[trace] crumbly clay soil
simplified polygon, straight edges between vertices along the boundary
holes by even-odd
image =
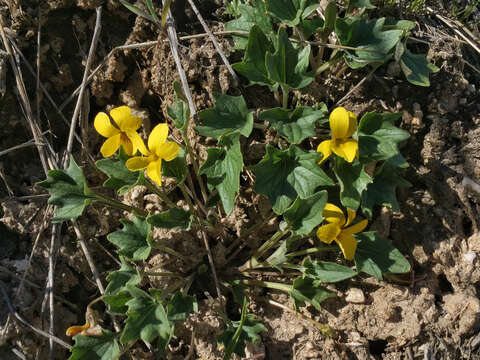
[[[362,276],[330,288],[339,296],[325,301],[322,312],[310,306],[299,309],[299,315],[267,303],[271,299],[292,309],[294,305],[286,295],[274,291],[252,290],[249,310],[258,316],[268,330],[257,343],[245,349],[250,359],[390,359],[480,359],[480,76],[464,60],[479,68],[478,53],[447,36],[439,36],[428,45],[418,44],[417,51],[428,51],[428,58],[442,69],[431,78],[431,88],[420,88],[406,82],[395,65],[381,68],[342,104],[359,115],[372,110],[404,113],[399,126],[412,134],[401,148],[410,165],[405,176],[412,186],[398,190],[401,211],[393,213],[385,208],[376,212],[373,228],[390,239],[411,262],[413,273],[380,281]],[[116,46],[158,40],[157,44],[139,49],[116,51],[88,87],[89,103],[82,132],[87,148],[74,154],[85,170],[89,184],[100,185],[105,178],[90,165],[87,152],[98,160],[101,140],[92,128],[93,115],[107,106],[125,104],[133,108],[144,121],[145,134],[156,124],[165,120],[164,111],[175,95],[171,86],[178,76],[168,44],[151,23],[130,13],[113,0],[50,0],[42,4],[41,81],[58,104],[62,104],[80,83],[95,21],[95,6],[103,5],[102,35],[94,60],[96,65]],[[47,275],[51,233],[49,222],[52,212],[41,189],[32,186],[44,176],[35,147],[20,149],[1,158],[0,283],[22,317],[38,328],[48,329],[48,312],[41,311]],[[69,325],[83,323],[85,306],[99,294],[72,227],[65,225],[56,248],[55,265],[55,335],[71,343],[64,333]],[[177,326],[168,359],[192,358],[210,360],[223,358],[215,340],[224,328],[213,284],[206,284],[204,289],[194,289],[199,296],[199,311]],[[211,42],[204,38],[181,41],[181,57],[198,110],[212,107],[214,91],[239,96],[238,88]],[[245,186],[231,215],[208,234],[216,263],[220,267],[227,262],[229,245],[247,228],[265,219],[269,203]],[[119,228],[120,212],[94,205],[78,220],[102,277],[118,265],[110,256],[113,249],[104,236]],[[31,64],[35,62],[39,1],[8,1],[0,6],[9,32]],[[0,359],[15,359],[11,349],[17,349],[28,358],[48,359],[48,342],[13,319],[7,322],[8,310],[3,304],[0,308]],[[9,68],[6,77],[8,91],[0,99],[0,149],[6,149],[30,139],[29,131],[18,104],[13,73]],[[365,76],[367,72],[347,70],[338,77],[326,75],[297,95],[307,104],[324,101],[330,108]],[[194,232],[156,230],[153,239],[201,263],[206,255],[200,235]],[[41,130],[50,130],[49,138],[58,151],[63,150],[68,128],[42,95]],[[264,144],[276,141],[274,132],[255,129],[249,142],[242,143],[246,166],[256,163],[264,155]],[[178,1],[174,9],[179,36],[196,34],[204,32],[185,1]],[[156,212],[165,210],[161,200],[143,187],[136,187],[124,196],[125,202]],[[169,271],[187,266],[176,258],[156,250],[145,264],[145,270]],[[212,31],[220,31],[227,20],[219,4],[206,0],[201,9]],[[245,88],[244,97],[251,108],[276,106],[276,102],[261,87]],[[274,231],[277,223],[269,223],[247,239],[248,246],[255,247]],[[220,44],[232,63],[241,59],[230,37],[219,37]],[[205,147],[214,143],[191,132],[193,148],[201,159],[206,157]],[[31,99],[35,98],[35,79],[25,70],[24,77]],[[170,281],[160,277],[148,277],[143,285],[163,287]],[[325,338],[320,328],[304,317],[332,327],[335,335]],[[151,359],[148,349],[137,347],[134,359]],[[26,268],[28,282],[17,295],[18,284]],[[55,359],[65,359],[69,354],[56,346]],[[242,173],[242,184],[252,184],[251,173]],[[71,102],[63,111],[67,118],[71,117],[73,106]],[[105,316],[104,327],[111,327],[109,318]],[[421,31],[425,18],[417,17]]]

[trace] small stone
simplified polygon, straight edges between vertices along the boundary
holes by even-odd
[[[358,288],[351,288],[347,291],[347,295],[345,299],[345,300],[350,303],[361,304],[365,302],[365,296],[362,290]]]
[[[476,253],[474,251],[470,251],[465,254],[464,255],[464,259],[467,264],[472,265],[476,257]]]

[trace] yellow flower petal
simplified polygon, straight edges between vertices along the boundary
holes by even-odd
[[[362,232],[366,227],[368,224],[368,220],[363,220],[359,222],[343,230],[342,229],[342,233],[350,234],[354,234]]]
[[[96,116],[94,120],[94,126],[97,132],[104,137],[108,138],[113,136],[117,134],[119,134],[120,131],[112,125],[110,119],[106,113],[102,112],[101,112],[96,115]]]
[[[73,326],[69,327],[66,331],[66,335],[72,337],[70,336],[74,336],[89,328],[90,327],[90,323],[87,321],[84,325],[80,326]]]
[[[131,141],[125,133],[122,133],[121,135],[121,139],[120,141],[123,148],[125,152],[128,156],[130,156],[134,155],[133,149],[133,145]]]
[[[357,242],[355,238],[350,234],[343,231],[342,231],[336,240],[336,241],[341,249],[345,259],[349,260],[353,260],[357,246]]]
[[[333,204],[329,203],[328,202],[325,206],[322,214],[325,220],[330,223],[338,223],[341,228],[345,223],[345,217],[343,211],[338,207]]]
[[[147,167],[147,174],[150,179],[160,186],[162,186],[161,175],[161,159],[159,160],[150,162]]]
[[[349,131],[350,123],[350,117],[348,111],[342,107],[338,107],[331,112],[329,119],[330,127],[332,134],[332,139],[341,139],[346,138]]]
[[[316,234],[318,239],[325,243],[330,244],[332,241],[336,239],[339,234],[341,233],[341,229],[338,223],[330,223],[332,224],[327,224],[319,227]]]
[[[108,138],[104,143],[101,148],[100,151],[105,158],[106,156],[106,158],[111,156],[117,151],[120,146],[121,142],[121,135],[120,133],[118,134]]]
[[[160,158],[166,161],[170,161],[177,157],[178,154],[180,150],[180,148],[178,144],[174,142],[166,142],[157,147],[156,151],[156,155]]]
[[[348,162],[353,162],[353,161],[357,155],[358,151],[358,143],[357,141],[352,139],[347,139],[349,140],[345,140],[337,141],[335,146],[331,149],[338,155]]]
[[[353,210],[349,208],[347,208],[347,223],[346,221],[345,226],[349,226],[352,223],[356,216],[356,211]]]
[[[135,131],[141,126],[142,122],[140,118],[132,116],[131,113],[131,109],[127,106],[120,106],[110,110],[110,114],[112,118],[118,126],[121,131],[131,130]]]
[[[333,141],[331,140],[325,140],[319,144],[316,151],[322,153],[323,157],[322,158],[318,163],[319,166],[321,164],[331,155],[332,151],[331,149]]]
[[[133,146],[132,154],[135,155],[138,149],[143,155],[149,155],[149,152],[140,136],[136,131],[130,130],[126,130],[125,132],[127,137],[128,137],[131,142]]]
[[[148,166],[151,161],[151,158],[145,157],[132,157],[127,160],[125,164],[128,169],[133,172],[138,171],[144,169]]]
[[[166,140],[168,136],[168,126],[165,122],[156,126],[155,126],[150,135],[148,139],[148,146],[151,152],[152,152],[156,153],[156,149],[162,144],[165,143]]]
[[[357,129],[357,125],[358,125],[356,116],[353,112],[349,111],[348,110],[349,120],[349,128],[347,132],[346,137],[350,137],[354,134]]]

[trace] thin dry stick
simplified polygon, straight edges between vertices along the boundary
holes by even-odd
[[[29,323],[18,314],[15,309],[11,303],[7,293],[5,289],[5,284],[0,279],[0,290],[11,314],[20,322],[30,329],[38,334],[48,338],[67,349],[71,350],[72,346],[57,337],[42,330],[38,329]]]
[[[70,126],[70,123],[63,113],[59,108],[45,87],[41,81],[39,84],[40,88],[47,99],[58,114],[67,126]],[[13,40],[13,39],[9,38],[10,42],[17,53],[19,54],[27,69],[31,74],[32,76],[36,76],[35,70],[33,68],[24,55]],[[75,132],[75,138],[83,147],[83,143],[78,135]],[[93,162],[93,159],[89,153],[89,155]]]
[[[37,119],[40,119],[40,106],[41,102],[40,93],[40,75],[41,53],[41,8],[39,5],[38,10],[38,19],[37,42],[37,46],[36,69],[36,113]]]
[[[94,57],[94,53],[99,39],[101,26],[101,21],[102,7],[100,6],[96,8],[96,20],[93,37],[91,43],[84,72],[81,86],[77,102],[74,111],[71,122],[65,157],[63,162],[63,166],[66,167],[69,161],[69,156],[72,150],[73,142],[73,138],[75,130],[78,117],[80,111],[84,93],[86,86],[89,70],[92,63]]]
[[[0,33],[5,47],[7,51],[10,62],[15,75],[16,83],[20,96],[23,102],[23,106],[28,123],[29,123],[32,134],[35,141],[38,144],[42,143],[41,139],[39,135],[40,131],[34,122],[34,119],[32,111],[25,87],[25,86],[21,78],[21,74],[20,73],[14,57],[13,51],[8,40],[4,30],[4,20],[3,15],[0,14]],[[46,154],[44,150],[41,146],[36,146],[39,153],[42,166],[46,175],[48,171],[47,161],[46,158]]]
[[[450,28],[463,39],[475,50],[480,54],[480,46],[473,40],[468,37],[461,31],[454,26],[453,25],[449,20],[444,17],[440,15],[431,8],[427,6],[427,10],[445,24]],[[473,34],[469,31],[465,31],[465,29],[463,29],[464,31],[468,33],[473,37]]]
[[[34,146],[43,146],[46,144],[42,143],[36,143],[33,139],[26,142],[12,147],[2,151],[0,151],[0,157],[5,155],[13,151],[27,147]]]
[[[49,295],[49,309],[50,307],[49,316],[49,330],[50,334],[54,335],[54,294],[53,290],[54,282],[54,277],[53,273],[54,267],[54,258],[56,246],[56,240],[58,236],[61,232],[61,224],[54,224],[52,230],[50,246],[49,253],[49,264],[48,281],[48,285],[45,290],[45,295]],[[53,347],[53,341],[51,337],[49,340],[49,356],[50,360],[53,360],[54,356]]]
[[[378,68],[374,67],[367,75],[366,77],[365,77],[356,85],[343,97],[338,101],[336,102],[335,106],[337,106],[343,102],[351,96],[365,81],[371,77],[376,70]]]
[[[194,3],[193,0],[188,0],[189,3],[201,24],[203,28],[208,35],[212,42],[215,48],[219,54],[223,62],[226,66],[233,78],[237,83],[238,84],[239,83],[239,79],[232,67],[230,63],[224,53],[215,37],[210,30],[207,25]]]
[[[327,334],[332,332],[332,331],[331,327],[327,324],[322,324],[299,312],[292,309],[285,305],[268,298],[267,297],[266,302],[272,305],[282,309],[295,315],[296,316],[308,321],[309,322],[319,329],[322,333],[323,334]]]
[[[206,249],[209,261],[213,276],[216,289],[217,295],[221,304],[223,305],[223,299],[221,294],[220,287],[215,267],[213,260],[213,257],[208,243],[208,239],[206,234],[205,231],[201,231],[203,242],[204,240],[204,245]]]

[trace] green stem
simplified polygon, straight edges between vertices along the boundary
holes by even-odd
[[[318,66],[315,72],[316,77],[317,76],[321,74],[322,72],[326,70],[330,67],[335,64],[342,59],[341,53],[339,52],[335,53],[335,51],[334,50],[334,54],[329,60]]]
[[[306,255],[313,254],[319,252],[337,251],[338,250],[334,247],[314,247],[312,248],[306,249],[286,254],[287,257],[293,257]]]
[[[144,179],[146,180],[142,184],[149,190],[159,196],[170,208],[174,208],[176,207],[175,203],[173,203],[163,191],[162,191],[154,184],[148,179]]]
[[[179,184],[178,186],[182,193],[188,205],[190,211],[195,217],[199,224],[200,223],[201,224],[199,215],[190,198],[185,188],[184,184]]]
[[[113,198],[111,198],[102,194],[98,193],[94,193],[94,199],[106,205],[116,208],[120,210],[127,211],[133,213],[135,213],[141,216],[145,217],[149,214],[145,210],[132,206],[123,203]]]
[[[163,245],[157,244],[152,244],[152,248],[160,250],[178,258],[187,263],[191,263],[192,261],[192,259],[183,255],[172,249]]]
[[[282,105],[283,109],[287,110],[288,108],[288,101],[289,91],[290,89],[288,85],[281,85],[282,91]]]
[[[242,272],[248,269],[254,268],[262,264],[258,259],[267,251],[271,248],[286,234],[291,230],[288,228],[283,231],[278,231],[260,247],[248,261],[238,268],[238,271]]]
[[[199,174],[199,167],[194,154],[191,148],[191,146],[187,135],[186,130],[182,132],[184,143],[185,141],[185,148],[191,159],[192,164],[194,169],[195,175],[197,177],[198,183],[199,184],[203,199],[205,203],[207,202],[208,198],[207,192],[202,178]]]
[[[258,286],[283,291],[289,293],[292,289],[292,285],[280,283],[272,282],[257,280],[252,280],[248,279],[250,280],[242,280],[242,284],[243,283],[248,286]]]

